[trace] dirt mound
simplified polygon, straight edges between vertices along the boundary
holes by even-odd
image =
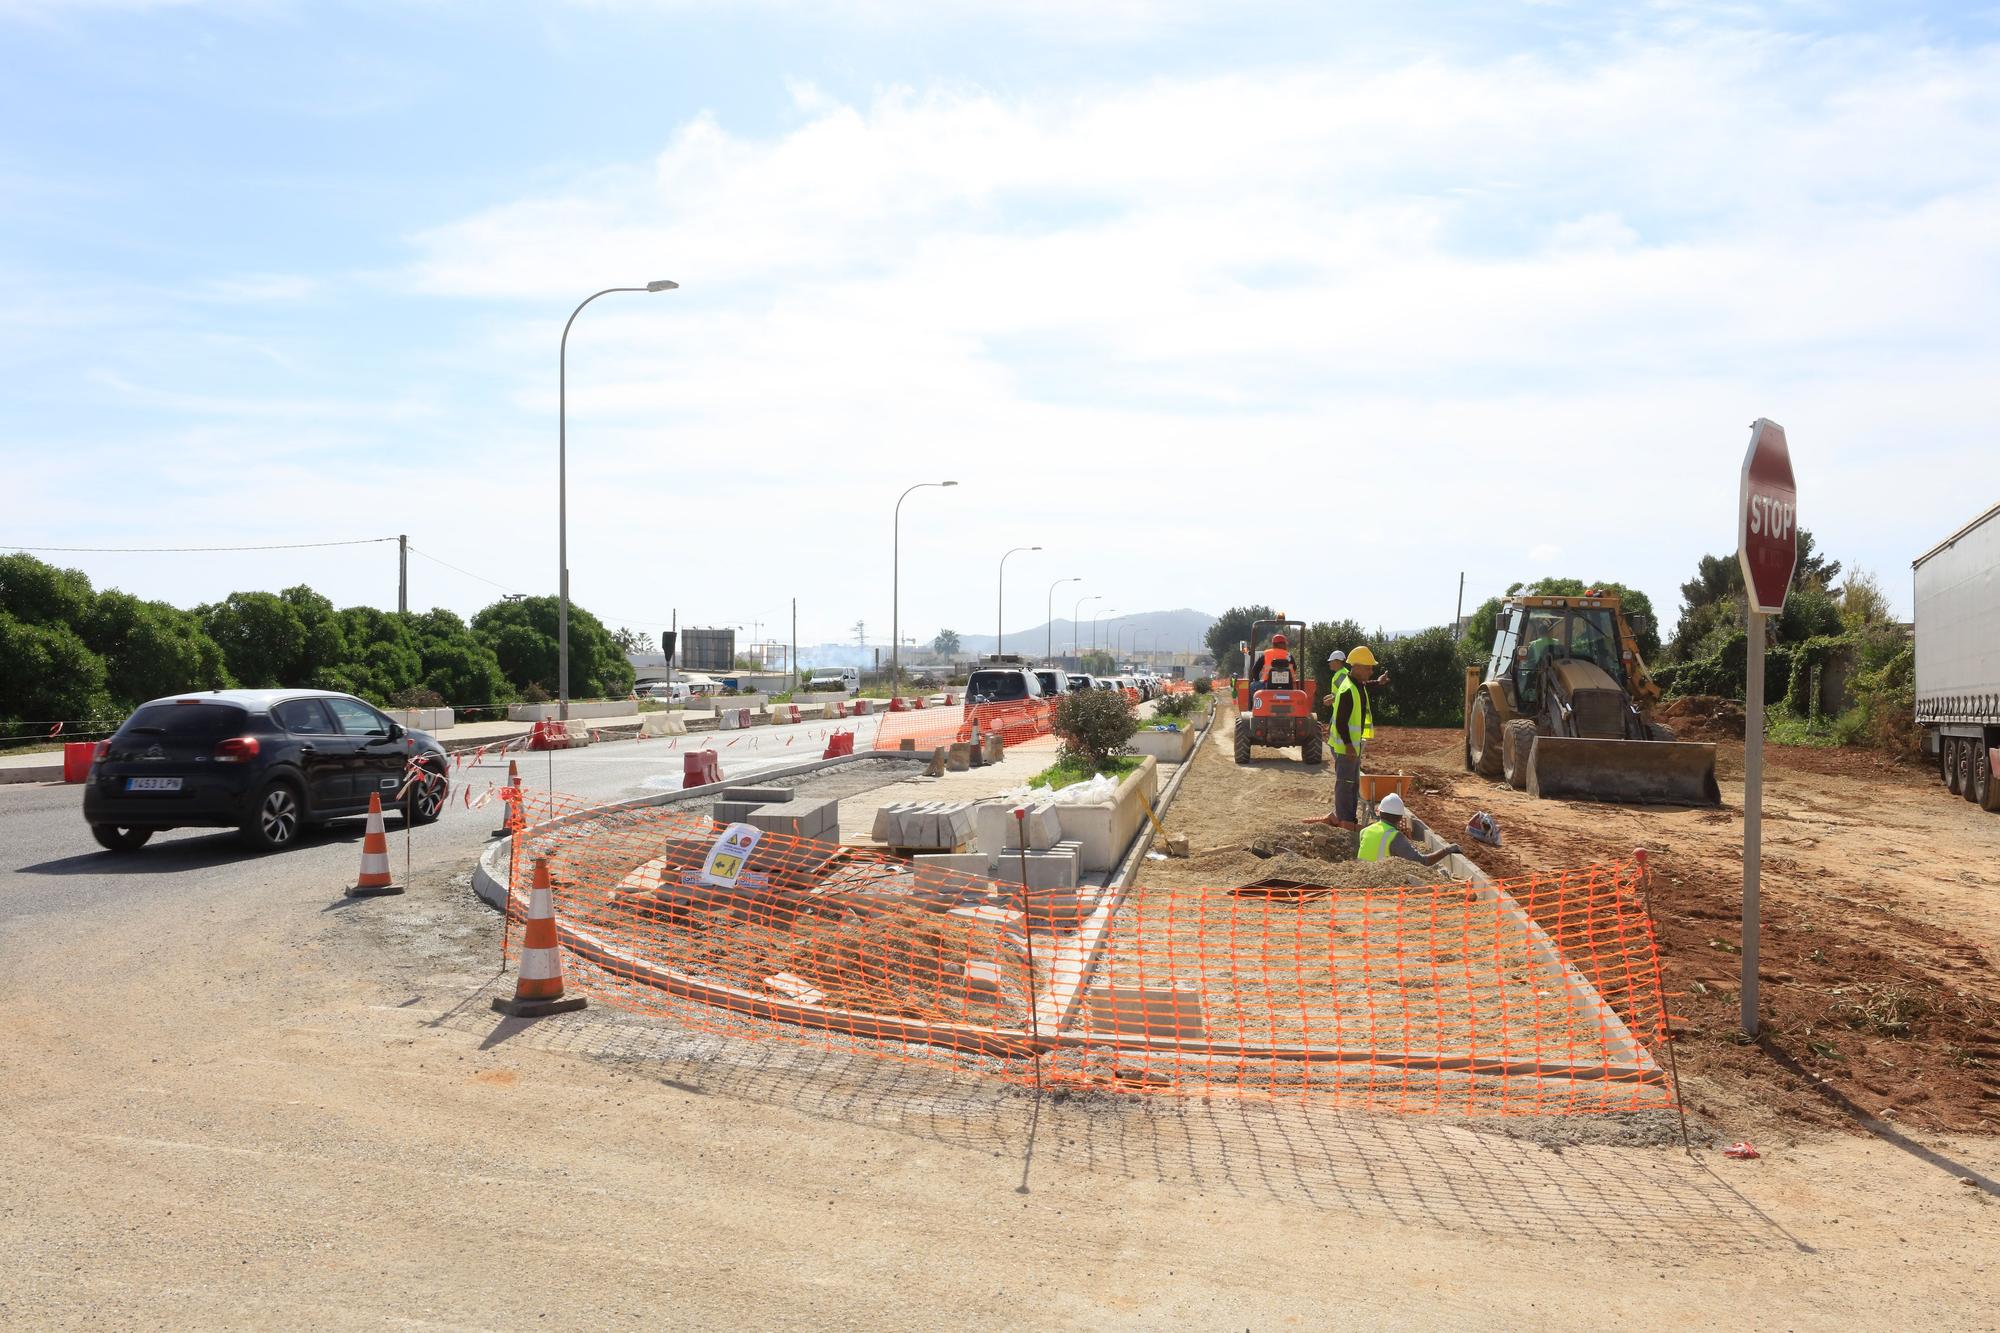
[[[1380,862],[1328,861],[1284,852],[1259,863],[1249,883],[1269,880],[1337,888],[1362,888],[1425,885],[1444,882],[1446,877],[1437,871],[1399,857]]]
[[[1357,853],[1357,838],[1353,832],[1322,825],[1289,824],[1277,825],[1255,835],[1247,842],[1247,848],[1253,856],[1268,858],[1289,854],[1321,861],[1352,861]]]
[[[1695,695],[1667,699],[1655,709],[1655,719],[1673,729],[1677,739],[1691,741],[1743,740],[1745,735],[1745,717],[1742,703],[1718,696]]]

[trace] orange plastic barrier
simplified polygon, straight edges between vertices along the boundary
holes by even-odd
[[[1666,1035],[1656,944],[1631,865],[1617,864],[1481,887],[1463,883],[1332,889],[1274,883],[1248,888],[1134,888],[1124,892],[1022,891],[860,849],[767,832],[720,884],[701,874],[721,831],[707,819],[654,807],[609,811],[551,826],[543,822],[586,803],[526,792],[530,828],[513,840],[516,919],[524,907],[532,857],[547,857],[571,990],[737,1040],[800,1040],[992,1077],[1128,1093],[1284,1098],[1403,1114],[1538,1115],[1672,1108],[1675,1093],[1648,1046]]]

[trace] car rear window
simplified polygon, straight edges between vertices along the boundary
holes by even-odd
[[[978,671],[973,673],[968,682],[967,695],[986,701],[999,702],[1021,700],[1029,697],[1026,686],[1026,678],[1023,673],[1010,671]]]
[[[192,703],[188,704],[155,704],[142,707],[121,728],[122,734],[142,734],[176,740],[209,740],[239,733],[243,730],[247,714],[243,708],[234,705],[215,703]]]

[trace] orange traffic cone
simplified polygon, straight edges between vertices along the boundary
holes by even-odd
[[[565,998],[558,938],[553,912],[551,881],[546,858],[534,858],[533,881],[526,920],[515,995],[511,1000],[495,997],[492,1002],[493,1009],[509,1016],[536,1017],[582,1009],[588,1003],[583,996]]]
[[[347,890],[348,896],[383,896],[404,894],[404,888],[394,884],[390,868],[385,828],[379,794],[371,793],[370,804],[362,850],[359,876],[354,886]]]

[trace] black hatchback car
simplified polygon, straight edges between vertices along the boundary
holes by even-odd
[[[83,812],[96,840],[109,851],[134,851],[157,831],[180,827],[237,827],[252,846],[270,851],[290,846],[306,826],[367,812],[371,793],[390,807],[401,790],[404,819],[421,825],[438,819],[449,792],[447,752],[428,735],[407,729],[354,696],[319,690],[225,690],[157,699],[139,707],[108,741],[99,742],[84,793]]]

